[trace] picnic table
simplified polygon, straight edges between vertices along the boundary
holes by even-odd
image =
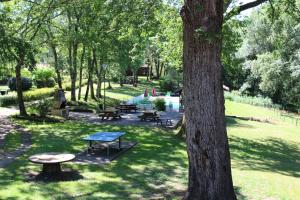
[[[76,156],[72,154],[62,153],[41,153],[43,154],[39,154],[33,155],[29,157],[29,161],[30,161],[37,164],[43,164],[43,167],[42,172],[45,173],[56,173],[56,174],[61,172],[61,163],[67,162],[73,160],[75,157]]]
[[[125,135],[125,132],[97,132],[97,133],[90,135],[84,138],[84,140],[89,142],[89,144],[87,152],[89,153],[92,151],[90,150],[98,149],[98,147],[94,144],[97,143],[106,144],[107,150],[107,154],[109,157],[110,149],[110,143],[115,141],[118,140],[118,149],[121,150],[121,137]]]
[[[148,119],[149,121],[149,119],[153,121],[157,121],[159,119],[159,115],[158,115],[156,110],[149,110],[141,112],[144,113],[140,116],[138,116],[141,120],[142,121],[146,121]]]
[[[103,121],[106,117],[106,119],[113,118],[113,119],[120,118],[120,119],[122,118],[120,112],[119,114],[119,110],[117,109],[111,109],[107,110],[101,111],[101,114],[100,112],[99,117],[103,117],[102,118]]]
[[[115,108],[119,109],[121,112],[125,111],[123,112],[128,112],[132,111],[132,110],[136,112],[139,108],[136,108],[138,107],[134,104],[121,104]]]

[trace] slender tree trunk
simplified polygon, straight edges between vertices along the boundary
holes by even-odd
[[[164,67],[164,63],[162,63],[160,68],[159,77],[163,76],[162,75],[162,74]]]
[[[76,101],[76,88],[77,72],[77,56],[78,44],[75,40],[73,43],[73,49],[72,47],[73,52],[71,53],[73,53],[72,58],[73,59],[72,63],[72,67],[71,82],[71,99],[72,101]]]
[[[150,61],[150,67],[149,76],[150,80],[152,80],[153,68],[153,61]]]
[[[85,101],[87,102],[89,94],[90,80],[90,75],[88,78],[88,82],[85,95],[84,100]]]
[[[93,58],[95,63],[96,69],[97,81],[96,96],[98,98],[102,98],[101,93],[102,78],[102,74],[103,68],[102,70],[101,60],[104,60],[102,59],[100,60],[99,65],[98,67],[97,63],[96,52],[94,52],[94,58]]]
[[[15,68],[16,72],[16,85],[18,100],[19,108],[21,117],[22,116],[27,116],[27,114],[24,102],[23,95],[22,86],[21,71],[21,67],[24,65],[25,53],[21,50],[17,64]]]
[[[57,81],[59,88],[62,88],[62,83],[60,71],[59,69],[58,56],[56,48],[56,45],[52,44],[51,43],[51,47],[53,52],[54,60],[54,64],[55,70],[57,77]]]
[[[233,187],[231,171],[230,157],[228,141],[225,122],[224,96],[222,86],[221,48],[222,42],[220,38],[223,19],[223,0],[196,0],[192,1],[186,0],[181,12],[184,24],[184,86],[186,127],[187,143],[189,163],[189,179],[188,190],[184,199],[193,200],[235,200],[236,198]]]
[[[55,43],[53,41],[53,37],[54,37],[48,24],[48,30],[46,32],[47,37],[49,44],[50,47],[53,53],[54,59],[54,66],[57,78],[57,81],[59,88],[62,88],[62,84],[61,75],[60,73],[58,60],[57,47]]]
[[[82,81],[83,66],[85,53],[85,46],[83,46],[83,48],[80,61],[80,65],[79,78],[79,85],[78,96],[78,100],[82,99],[81,98]]]
[[[160,71],[160,58],[158,55],[156,65],[156,78],[158,78],[159,80],[160,76],[159,78],[160,73],[159,75]]]

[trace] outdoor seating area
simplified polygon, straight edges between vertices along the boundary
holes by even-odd
[[[99,113],[99,118],[100,116],[102,120],[115,119],[121,119],[122,117],[118,109],[111,109],[107,110],[104,110]]]
[[[116,109],[119,109],[121,113],[122,112],[129,112],[133,111],[136,112],[140,109],[134,104],[121,104],[117,106],[116,105]]]
[[[300,0],[226,0],[220,1],[178,0],[132,0],[128,1],[98,0],[0,0],[0,200],[226,200],[300,200]]]
[[[160,116],[157,112],[156,110],[147,110],[149,111],[144,111],[143,110],[142,115],[138,116],[139,117],[141,121],[149,121],[147,120],[153,121],[157,121],[160,117]]]

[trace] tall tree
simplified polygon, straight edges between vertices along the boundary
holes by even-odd
[[[228,7],[231,1],[217,0],[205,1],[207,0],[185,0],[181,12],[184,25],[184,84],[186,128],[188,154],[189,160],[189,184],[185,199],[198,199],[209,200],[224,199],[229,200],[236,199],[232,181],[229,148],[225,122],[224,96],[222,86],[222,71],[221,58],[222,36],[223,14],[224,7]],[[247,9],[264,3],[267,0],[257,0],[237,7],[228,12],[226,19]]]

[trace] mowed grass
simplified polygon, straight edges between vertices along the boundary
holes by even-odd
[[[93,125],[71,121],[63,124],[33,123],[19,122],[32,130],[34,146],[22,157],[5,169],[0,169],[0,199],[118,199],[147,199],[163,197],[167,199],[181,199],[187,185],[188,167],[185,141],[175,136],[174,132],[149,127],[137,126]],[[226,101],[226,115],[263,118],[269,120],[273,123],[263,123],[231,118],[227,118],[234,186],[239,199],[256,200],[264,199],[297,200],[300,196],[300,126],[296,126],[290,121],[281,121],[277,113],[271,110],[244,104]],[[103,166],[89,165],[65,164],[65,168],[71,168],[79,171],[84,178],[77,181],[44,183],[40,182],[31,182],[27,180],[26,175],[29,171],[39,172],[40,166],[28,162],[27,157],[35,153],[50,151],[54,151],[78,153],[84,150],[87,144],[81,140],[86,135],[98,131],[118,131],[120,130],[127,132],[126,140],[137,141],[138,145],[111,163]]]

